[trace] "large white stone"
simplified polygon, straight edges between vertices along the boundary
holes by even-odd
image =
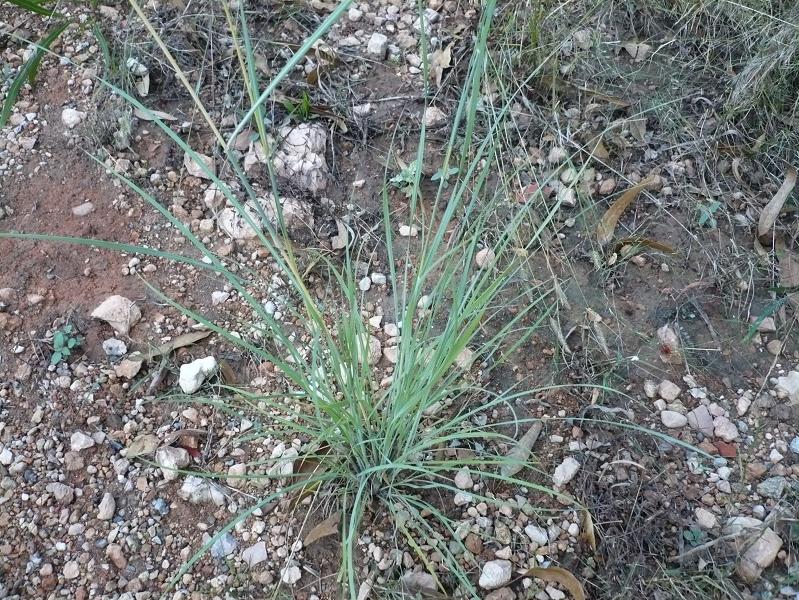
[[[191,394],[199,390],[206,378],[217,370],[217,361],[212,355],[204,358],[195,360],[180,367],[179,384],[183,392],[187,394]]]
[[[580,467],[580,463],[572,457],[566,457],[560,465],[555,470],[553,477],[553,483],[557,486],[562,486],[571,481],[578,471]]]
[[[179,476],[178,470],[187,466],[190,461],[190,454],[183,448],[167,446],[157,449],[155,456],[156,463],[161,467],[163,477],[167,481],[173,480]]]
[[[506,585],[510,580],[512,576],[512,565],[510,561],[506,560],[494,560],[484,563],[479,579],[479,586],[486,590],[492,590],[500,588]]]

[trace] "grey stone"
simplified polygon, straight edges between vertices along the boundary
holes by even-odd
[[[758,494],[765,497],[775,499],[779,499],[782,495],[788,483],[786,477],[777,476],[775,477],[771,477],[758,484],[757,489]]]
[[[214,558],[223,558],[233,553],[237,547],[237,542],[233,536],[228,532],[226,532],[215,541],[211,547],[211,553]]]
[[[712,437],[714,432],[713,419],[706,405],[699,405],[698,407],[688,412],[686,416],[688,425],[693,429],[700,432],[707,437]]]
[[[483,566],[479,579],[479,586],[486,590],[494,590],[503,587],[510,582],[512,575],[512,565],[510,561],[506,560],[494,560],[486,562]]]

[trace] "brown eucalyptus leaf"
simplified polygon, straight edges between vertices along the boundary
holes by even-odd
[[[786,200],[796,184],[797,176],[797,172],[795,168],[789,167],[784,180],[781,186],[777,192],[764,208],[761,212],[758,225],[758,237],[762,238],[770,232],[776,222],[780,212]]]
[[[592,516],[589,510],[583,509],[581,517],[581,536],[583,540],[589,547],[592,551],[596,551],[597,544],[595,530]]]
[[[527,571],[526,576],[531,577],[535,577],[551,583],[556,583],[564,587],[570,593],[574,600],[586,600],[586,595],[583,586],[572,573],[567,570],[560,567],[547,567],[545,568],[532,568]]]
[[[612,240],[619,218],[628,207],[646,187],[652,183],[652,177],[649,177],[627,190],[611,205],[605,213],[597,226],[597,241],[602,245],[606,244]]]
[[[337,511],[324,520],[313,527],[305,537],[302,544],[306,547],[323,538],[339,534],[339,525],[341,517],[341,512]]]

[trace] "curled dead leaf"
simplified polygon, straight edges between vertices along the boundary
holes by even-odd
[[[616,252],[620,252],[623,247],[647,247],[668,254],[674,254],[678,253],[675,249],[668,245],[648,238],[636,237],[631,237],[629,238],[624,238],[618,241],[614,250]]]
[[[789,167],[784,180],[778,191],[763,209],[760,215],[758,226],[758,237],[762,238],[770,232],[777,220],[780,212],[786,200],[796,184],[797,178],[797,170],[793,167]]]
[[[581,535],[582,539],[592,551],[596,551],[597,544],[595,530],[592,516],[589,510],[584,509],[581,514]]]
[[[140,352],[132,353],[128,358],[132,360],[139,360],[150,361],[160,356],[170,353],[179,348],[191,345],[211,335],[212,331],[193,331],[178,336],[154,349],[147,352]]]
[[[306,547],[323,538],[338,534],[341,515],[341,511],[337,511],[312,528],[305,537],[302,544]]]
[[[603,245],[611,241],[613,238],[616,226],[620,217],[630,204],[635,200],[642,190],[652,183],[653,178],[651,176],[625,191],[608,209],[605,213],[597,226],[597,241]]]
[[[451,55],[452,43],[445,48],[437,50],[432,53],[429,64],[430,76],[435,82],[437,88],[441,86],[444,71],[451,66]]]
[[[560,567],[548,567],[544,568],[530,568],[525,575],[529,577],[535,577],[551,583],[556,583],[564,587],[575,600],[586,600],[586,595],[583,586],[572,573],[567,570]]]

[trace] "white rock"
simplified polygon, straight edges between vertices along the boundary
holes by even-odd
[[[473,488],[474,484],[469,471],[467,467],[459,470],[456,474],[454,478],[454,482],[456,487],[461,490],[470,490]]]
[[[571,481],[580,468],[580,463],[571,456],[565,458],[561,464],[556,468],[553,477],[553,484],[560,487]]]
[[[705,508],[700,507],[695,509],[695,516],[697,523],[702,530],[709,530],[715,528],[718,524],[718,519],[714,514]]]
[[[270,476],[277,477],[290,477],[294,472],[294,462],[299,457],[299,453],[297,449],[293,447],[289,447],[282,452],[276,463],[268,472]]]
[[[510,561],[506,560],[493,560],[486,562],[483,566],[479,579],[479,586],[486,590],[492,590],[500,588],[506,585],[510,580],[512,576],[512,565]]]
[[[211,177],[202,167],[200,163],[196,160],[187,152],[184,155],[184,165],[189,175],[203,179],[211,179]],[[215,165],[213,157],[196,153],[197,159],[202,162],[209,171],[213,174],[215,174]]]
[[[490,266],[494,263],[496,257],[494,251],[489,248],[483,248],[476,253],[475,258],[475,262],[480,269]]]
[[[729,418],[723,416],[719,416],[714,418],[713,422],[715,435],[726,442],[731,442],[737,439],[739,435],[738,428],[731,422]]]
[[[580,527],[578,523],[571,522],[568,527],[567,531],[570,536],[575,537],[579,534],[580,530]]]
[[[187,394],[191,394],[199,390],[205,380],[208,376],[216,371],[217,367],[217,361],[212,355],[204,358],[195,360],[187,364],[181,365],[179,377],[179,384],[183,392]]]
[[[97,518],[104,521],[111,520],[114,515],[116,507],[115,499],[111,493],[106,492],[98,506]]]
[[[787,376],[782,376],[777,378],[777,391],[779,396],[788,398],[793,402],[799,402],[799,372],[795,371],[790,371]]]
[[[3,448],[0,452],[0,464],[7,466],[13,463],[13,454],[9,448]]]
[[[775,333],[777,330],[775,321],[773,317],[766,317],[759,323],[757,327],[757,331],[761,333]],[[753,320],[757,321],[756,316]]]
[[[46,491],[52,494],[58,503],[65,505],[70,504],[74,498],[74,489],[66,484],[58,482],[52,482],[47,484]]]
[[[778,463],[784,459],[784,455],[781,454],[778,450],[774,449],[772,449],[769,455],[769,460],[774,464]]]
[[[80,569],[79,564],[75,561],[69,561],[64,565],[62,573],[65,579],[69,580],[76,579],[80,574]]]
[[[371,55],[381,60],[385,58],[388,47],[388,38],[383,34],[375,31],[370,38],[367,45],[367,52]]]
[[[566,594],[560,590],[552,586],[548,586],[544,589],[551,600],[563,600],[566,598]]]
[[[745,396],[741,396],[737,401],[736,405],[736,409],[739,416],[744,416],[747,412],[751,405],[752,401],[749,397]]]
[[[465,492],[459,492],[454,495],[453,501],[456,506],[463,506],[472,502],[473,498],[472,494]]]
[[[755,518],[743,516],[736,516],[728,518],[722,531],[722,535],[731,535],[739,533],[746,529],[759,529],[763,524],[762,520]]]
[[[395,365],[398,361],[399,355],[399,348],[396,346],[388,346],[382,349],[382,356],[391,363]]]
[[[572,207],[576,206],[577,202],[577,197],[576,193],[574,189],[570,187],[566,187],[559,189],[556,195],[556,200],[560,203],[565,206]]]
[[[103,341],[102,346],[104,353],[110,358],[117,358],[123,356],[127,353],[127,346],[124,341],[114,338],[110,338]]]
[[[382,355],[382,348],[380,340],[376,337],[370,335],[368,342],[368,354],[367,361],[369,365],[376,365],[379,361]]]
[[[591,30],[587,29],[582,29],[575,31],[572,35],[573,40],[575,45],[578,49],[585,50],[589,49],[593,44],[592,38],[592,34]]]
[[[70,129],[72,129],[82,122],[86,117],[88,113],[71,108],[66,108],[62,110],[61,119],[62,123]]]
[[[435,106],[430,106],[425,109],[423,117],[423,121],[426,127],[434,128],[443,125],[447,122],[447,115],[439,108]]]
[[[674,429],[684,427],[687,423],[687,417],[675,411],[665,410],[660,413],[661,420],[664,426]]]
[[[363,292],[367,291],[371,288],[372,282],[370,278],[368,277],[362,277],[364,278],[360,279],[358,284],[359,290],[363,291]]]
[[[524,530],[525,534],[529,537],[532,542],[537,544],[541,546],[548,544],[549,540],[548,534],[547,530],[541,527],[531,524],[526,526]]]
[[[782,546],[783,542],[779,536],[769,527],[761,532],[754,534],[745,547],[745,552],[740,558],[736,566],[736,572],[745,581],[751,583],[759,579],[764,569],[769,567],[774,561]]]
[[[659,385],[654,381],[649,379],[645,379],[643,386],[644,392],[647,398],[654,399],[658,393]]]
[[[207,502],[212,502],[219,507],[225,505],[225,497],[223,492],[212,482],[207,479],[201,477],[190,475],[186,479],[178,492],[179,496],[185,500],[193,504],[199,504]]]
[[[155,456],[155,462],[160,466],[164,480],[169,481],[176,479],[179,475],[178,470],[187,467],[190,461],[190,455],[186,449],[169,446],[164,446],[157,450]]]
[[[83,217],[88,215],[94,211],[94,206],[92,202],[88,201],[73,207],[71,210],[74,216]]]
[[[141,319],[141,310],[129,299],[119,295],[112,295],[105,300],[91,313],[91,317],[107,322],[115,331],[121,335],[128,335],[131,327]]]
[[[230,292],[220,291],[214,291],[211,295],[212,306],[216,306],[225,302],[230,296]]]
[[[373,284],[381,286],[386,285],[387,281],[386,275],[382,273],[375,272],[370,275],[371,280]]]
[[[227,482],[230,487],[237,488],[242,487],[247,481],[242,477],[246,474],[247,468],[246,463],[238,463],[231,466],[228,470],[228,477]]]
[[[400,236],[405,237],[416,237],[418,234],[418,227],[411,225],[411,226],[402,224],[399,228],[399,232]]]
[[[348,12],[348,16],[349,20],[354,21],[358,21],[363,17],[363,12],[354,7],[351,7]]]
[[[83,432],[77,431],[72,434],[70,440],[70,447],[73,452],[78,452],[96,445],[94,439]]]
[[[241,555],[242,561],[248,565],[251,568],[256,565],[267,560],[267,550],[265,541],[260,541],[255,544],[243,550]]]
[[[675,401],[681,392],[681,388],[669,380],[662,380],[658,387],[658,390],[660,397],[669,402]]]
[[[325,158],[325,151],[327,135],[325,127],[315,123],[302,123],[296,126],[285,126],[280,129],[280,135],[283,142],[278,150],[274,159],[274,164],[278,174],[287,179],[291,179],[293,183],[306,190],[315,193],[324,190],[327,185],[328,168]]]
[[[295,565],[291,565],[281,569],[281,581],[285,584],[290,586],[295,584],[300,581],[301,577],[301,571],[299,567]]]
[[[113,366],[116,375],[121,378],[132,379],[141,369],[143,362],[142,360],[123,359],[123,360]]]
[[[554,164],[558,164],[564,161],[567,157],[567,153],[563,147],[557,146],[553,146],[549,151],[547,159],[549,163]]]

